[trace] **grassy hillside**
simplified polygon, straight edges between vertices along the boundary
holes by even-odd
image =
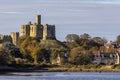
[[[63,43],[57,40],[41,40],[40,45],[41,47],[46,48],[67,48],[67,46]]]

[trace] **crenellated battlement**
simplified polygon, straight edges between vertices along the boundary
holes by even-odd
[[[28,24],[24,25],[21,26],[21,36],[27,36],[40,38],[44,40],[49,39],[56,39],[55,34],[55,25],[51,25],[47,24],[43,25],[41,23],[41,15],[37,15],[36,18],[36,20],[34,24],[33,25],[30,21]]]

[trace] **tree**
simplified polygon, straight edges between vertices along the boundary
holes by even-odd
[[[32,54],[34,50],[39,44],[39,40],[37,38],[27,37],[21,37],[19,40],[20,43],[21,42],[20,44],[19,42],[19,46],[21,52],[24,58],[28,60],[28,62],[33,62],[34,60],[33,56],[32,58],[33,55]],[[35,58],[35,60],[36,60],[36,59]]]
[[[18,58],[22,57],[22,54],[20,52],[19,48],[18,48],[13,44],[9,42],[4,42],[6,43],[3,43],[2,49],[7,53],[11,54],[13,57],[17,58],[20,57]]]
[[[73,64],[82,65],[86,65],[91,63],[92,59],[92,55],[88,54],[81,54],[77,56],[76,55],[75,61],[77,61]]]
[[[79,36],[76,34],[68,34],[66,37],[66,41],[69,42],[74,42],[78,43],[79,41]]]
[[[68,34],[66,37],[67,45],[70,49],[71,48],[75,47],[79,45],[79,40],[80,42],[79,37],[77,34]]]
[[[86,33],[85,33],[81,35],[80,34],[80,39],[84,39],[85,40],[86,39],[87,40],[91,39],[90,35]]]
[[[91,43],[92,46],[98,46],[96,47],[100,48],[100,46],[104,46],[104,44],[108,42],[107,41],[105,38],[97,37],[93,37],[91,40],[92,45]]]
[[[120,44],[120,35],[118,35],[117,38],[116,42],[119,44]]]
[[[11,54],[7,52],[3,49],[0,49],[0,65],[2,65],[11,64],[14,60],[14,59]]]
[[[83,33],[85,34],[80,35],[80,46],[88,50],[91,46],[90,47],[90,42],[91,38],[89,34]]]
[[[38,60],[39,56],[37,55],[41,52],[40,51],[39,47],[35,47],[32,52],[32,57],[34,60],[34,64],[38,64]]]
[[[74,64],[79,65],[80,64],[81,65],[85,64],[89,64],[93,58],[92,56],[93,56],[89,51],[84,49],[85,48],[79,47],[75,47],[77,48],[73,48],[70,53],[69,61]]]

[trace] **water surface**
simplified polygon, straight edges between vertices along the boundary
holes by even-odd
[[[0,76],[0,80],[120,80],[120,73],[118,72],[100,72],[102,73],[96,72],[30,72],[32,73],[28,72],[30,73],[10,73],[6,75],[2,75]]]

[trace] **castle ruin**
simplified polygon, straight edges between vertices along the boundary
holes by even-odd
[[[36,18],[35,23],[32,24],[30,20],[30,22],[27,22],[29,23],[21,26],[21,31],[20,35],[22,36],[26,36],[27,37],[28,36],[38,38],[44,40],[49,40],[47,39],[51,40],[55,40],[56,39],[55,32],[55,25],[51,25],[47,24],[43,25],[41,23],[41,15],[37,15]],[[4,35],[0,34],[0,47],[3,43],[7,42],[14,43],[12,44],[17,45],[19,36],[19,32],[11,32],[10,35]]]
[[[56,39],[55,34],[55,25],[51,25],[47,24],[43,25],[41,23],[41,15],[37,15],[36,18],[36,20],[34,24],[33,25],[30,21],[28,24],[24,25],[21,26],[21,36],[27,36],[39,38],[45,40],[50,39],[54,40],[52,39]]]
[[[12,39],[12,43],[15,45],[17,45],[19,36],[19,32],[11,32],[10,35]]]

